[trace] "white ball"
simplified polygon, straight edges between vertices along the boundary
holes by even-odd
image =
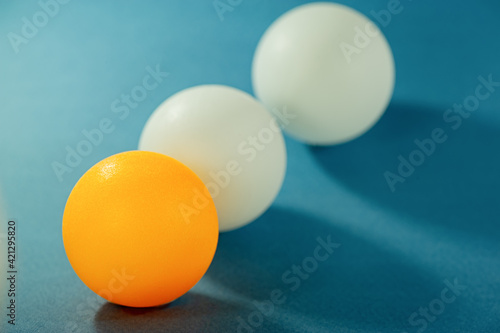
[[[373,126],[385,111],[393,93],[395,77],[394,59],[388,42],[375,24],[362,14],[346,6],[330,3],[314,3],[300,6],[282,15],[267,30],[258,45],[253,62],[252,77],[255,95],[271,110],[285,107],[297,118],[283,129],[292,136],[307,143],[322,145],[343,143],[361,135]]]
[[[218,214],[220,231],[227,231],[246,225],[258,217],[272,204],[282,185],[286,168],[286,152],[284,140],[278,123],[267,111],[264,106],[247,93],[230,87],[215,85],[205,85],[186,89],[174,95],[161,104],[151,116],[145,126],[140,139],[139,149],[157,152],[173,157],[193,170],[206,185],[214,201]],[[196,201],[190,204],[196,210]]]

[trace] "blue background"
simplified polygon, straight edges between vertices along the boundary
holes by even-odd
[[[270,332],[415,332],[424,325],[412,326],[408,321],[412,313],[439,297],[447,279],[467,287],[433,322],[428,322],[427,332],[500,332],[500,250],[499,235],[500,135],[500,88],[454,131],[441,119],[448,108],[474,93],[479,74],[500,81],[500,2],[493,0],[466,0],[462,1],[402,0],[403,12],[393,16],[390,24],[382,28],[394,52],[397,77],[393,101],[379,123],[364,136],[343,145],[315,149],[287,137],[288,171],[281,194],[268,212],[248,227],[221,235],[217,253],[207,274],[193,290],[169,306],[153,309],[129,309],[107,303],[95,296],[75,275],[65,255],[61,233],[61,220],[66,199],[79,177],[96,162],[112,154],[136,148],[142,127],[155,108],[173,93],[198,84],[214,83],[229,85],[252,93],[250,76],[253,53],[261,35],[273,20],[288,10],[307,1],[244,1],[220,20],[210,0],[144,1],[73,1],[60,6],[59,13],[15,54],[6,35],[10,32],[20,34],[23,16],[31,18],[40,8],[36,1],[1,1],[0,8],[0,181],[6,216],[18,219],[18,309],[16,328],[4,326],[8,331],[31,332],[237,332],[238,317],[246,319],[256,308],[253,302],[267,300],[273,288],[284,290],[286,299],[255,331]],[[435,127],[444,128],[449,137],[393,194],[382,176],[385,171],[397,172],[398,155],[408,156],[415,147],[414,140],[427,138]],[[112,119],[115,130],[59,182],[51,166],[54,161],[64,163],[66,145],[74,148],[84,138],[81,131],[96,128],[102,118]],[[147,66],[157,66],[170,75],[122,121],[111,110],[111,102],[143,81]],[[293,292],[281,275],[314,252],[317,237],[328,237],[342,245]],[[340,1],[366,14],[387,8],[387,0]],[[7,320],[2,310],[2,326]]]

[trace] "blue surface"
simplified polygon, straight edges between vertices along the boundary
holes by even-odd
[[[289,161],[285,184],[274,205],[265,215],[247,227],[221,235],[217,252],[209,272],[191,292],[168,306],[155,309],[129,309],[106,303],[93,294],[76,276],[65,256],[61,234],[61,222],[65,200],[79,177],[96,162],[112,154],[136,148],[141,129],[154,109],[170,95],[190,86],[207,83],[227,84],[251,93],[250,69],[253,53],[259,38],[272,21],[284,12],[307,1],[243,1],[220,20],[210,0],[170,1],[72,1],[60,7],[59,12],[15,53],[7,37],[9,32],[20,34],[23,16],[30,17],[41,9],[36,1],[1,1],[0,12],[0,181],[6,216],[18,219],[18,259],[19,271],[16,326],[6,325],[6,315],[2,312],[2,332],[237,332],[241,320],[254,320],[255,328],[241,328],[240,332],[500,332],[500,202],[497,190],[500,184],[500,88],[479,104],[479,108],[454,131],[442,118],[446,110],[475,92],[479,75],[500,81],[500,45],[498,41],[500,2],[492,0],[468,0],[460,1],[402,0],[403,9],[383,30],[393,49],[398,72],[393,102],[379,123],[363,137],[336,147],[313,148],[287,138]],[[413,140],[428,138],[434,128],[443,128],[449,138],[392,193],[383,176],[385,171],[397,172],[399,154],[407,157],[416,147]],[[103,117],[112,120],[114,130],[59,182],[51,166],[54,161],[64,163],[67,146],[75,148],[84,137],[81,131],[96,128]],[[123,119],[110,108],[113,101],[142,82],[148,68],[158,66],[170,75]],[[313,254],[319,237],[326,239],[330,235],[332,241],[341,245],[293,290],[287,271]],[[256,314],[255,302],[268,301],[274,288],[284,292],[285,301],[265,316]],[[387,8],[388,0],[340,1],[366,14]],[[413,313],[430,305],[437,307],[438,315],[412,317]],[[444,288],[454,281],[467,287],[455,296]],[[454,299],[448,305],[439,301],[443,294]]]

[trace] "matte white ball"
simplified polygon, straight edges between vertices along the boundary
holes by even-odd
[[[322,145],[343,143],[360,136],[376,123],[387,107],[393,92],[395,77],[394,59],[389,45],[380,29],[364,15],[346,6],[330,3],[313,3],[297,7],[279,17],[267,30],[259,42],[253,61],[252,78],[255,95],[271,110],[285,107],[297,118],[283,129],[292,136],[307,143]]]
[[[218,213],[220,231],[227,231],[241,227],[256,219],[272,204],[282,185],[286,168],[286,149],[280,125],[267,111],[264,106],[247,93],[230,87],[215,85],[205,85],[186,89],[174,95],[161,104],[151,116],[144,128],[140,140],[139,149],[157,152],[170,156],[185,164],[197,174],[206,185],[213,199]],[[199,207],[199,193],[193,193],[193,202],[187,203],[190,207],[189,212],[195,214]]]

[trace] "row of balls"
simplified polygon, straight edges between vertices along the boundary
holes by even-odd
[[[364,133],[380,118],[391,98],[394,84],[394,63],[391,49],[379,29],[365,16],[345,6],[331,3],[313,3],[298,7],[284,14],[269,27],[260,41],[254,56],[252,79],[257,99],[246,93],[231,87],[216,85],[196,86],[177,93],[160,105],[147,122],[140,138],[139,150],[117,154],[98,163],[81,177],[68,198],[63,219],[63,241],[68,258],[76,273],[89,288],[111,302],[132,307],[148,307],[169,303],[184,294],[198,282],[209,267],[216,249],[219,232],[237,229],[256,219],[271,205],[281,188],[286,170],[286,151],[282,129],[290,135],[309,144],[326,145],[346,142]]]

